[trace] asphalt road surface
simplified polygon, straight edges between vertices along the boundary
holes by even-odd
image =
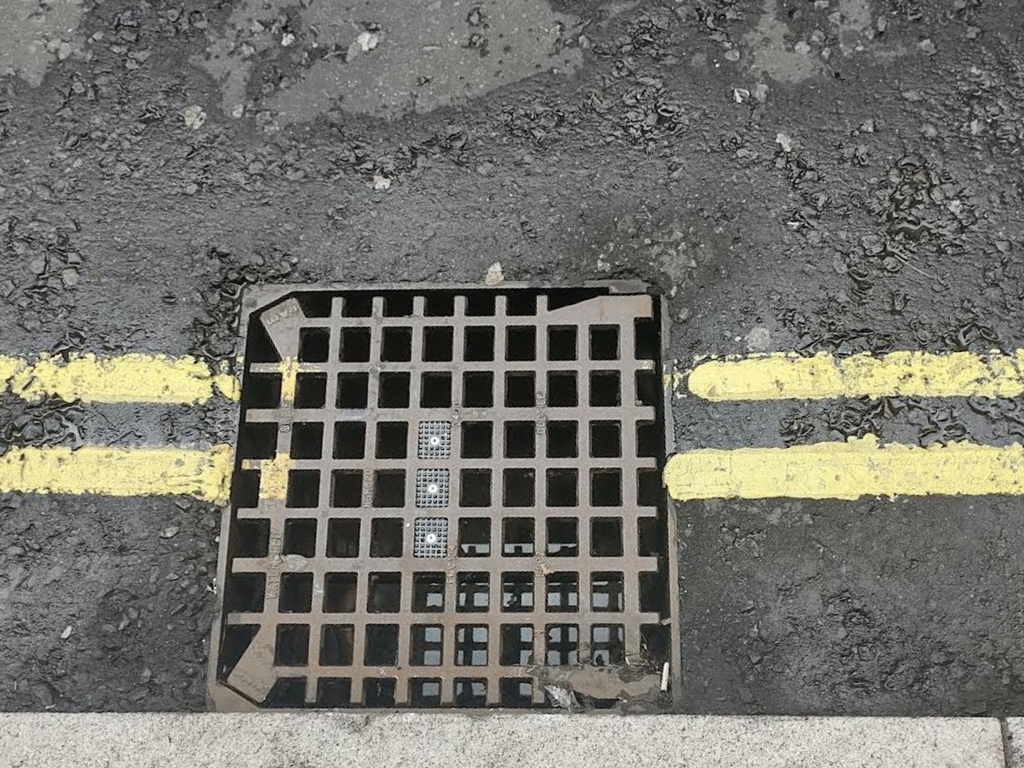
[[[963,441],[1004,448],[1024,439],[1024,416],[1018,396],[856,396],[711,402],[686,391],[685,375],[698,357],[783,352],[881,356],[894,351],[1009,353],[1024,346],[1020,156],[1024,145],[1024,23],[1013,0],[702,0],[598,3],[571,0],[130,2],[126,0],[5,0],[0,12],[0,354],[22,359],[54,353],[193,355],[214,368],[234,357],[239,290],[246,285],[282,282],[481,282],[495,261],[510,282],[571,284],[593,279],[640,279],[666,296],[676,368],[673,416],[677,451],[792,447],[864,437],[917,447]],[[892,497],[709,499],[678,502],[682,710],[693,713],[1024,715],[1024,507],[1018,494],[931,494]],[[194,710],[203,708],[221,510],[195,498],[15,493],[0,494],[0,710]],[[236,405],[224,397],[193,405],[86,404],[56,396],[37,400],[0,394],[0,447],[220,445],[235,429]]]

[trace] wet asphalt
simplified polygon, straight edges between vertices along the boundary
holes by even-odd
[[[37,11],[29,0],[16,0],[0,12],[0,353],[147,351],[222,361],[236,354],[238,295],[246,285],[288,282],[480,282],[495,261],[510,281],[569,284],[591,279],[641,279],[666,296],[673,357],[684,370],[696,356],[767,351],[1013,350],[1024,345],[1020,152],[1024,146],[1020,16],[1010,0],[719,0],[632,2],[324,3],[82,2]],[[1024,713],[1021,501],[1011,497],[678,503],[683,711],[721,713],[967,715]],[[0,710],[193,710],[203,708],[208,635],[213,613],[219,510],[194,500],[2,495],[0,507]],[[1005,445],[1024,437],[1020,402],[910,399],[711,405],[686,396],[673,400],[676,448],[796,445],[866,434],[918,445],[959,440]],[[7,395],[0,399],[0,445],[216,444],[233,433],[236,414],[226,402],[191,408],[25,403]]]

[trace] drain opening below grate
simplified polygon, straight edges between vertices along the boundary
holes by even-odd
[[[565,686],[596,707],[620,697],[659,694],[662,662],[670,657],[667,621],[676,602],[667,564],[666,502],[659,477],[664,445],[658,305],[655,297],[599,289],[520,290],[300,290],[248,310],[241,420],[229,535],[224,539],[223,617],[214,639],[216,685],[254,705],[296,707],[546,707],[545,686]]]

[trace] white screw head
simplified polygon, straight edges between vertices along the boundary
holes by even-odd
[[[441,445],[441,439],[438,435],[434,435],[429,437],[429,444],[433,447],[437,447]]]
[[[430,545],[437,544],[439,540],[438,535],[432,532],[425,535],[425,542]]]
[[[438,484],[432,483],[427,486],[427,493],[434,495],[438,493],[440,489]]]

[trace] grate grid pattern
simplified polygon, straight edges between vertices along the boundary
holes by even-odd
[[[222,667],[225,681],[259,703],[276,701],[325,706],[540,706],[546,699],[529,668],[584,663],[611,666],[647,656],[646,629],[660,627],[670,611],[664,576],[664,500],[659,471],[663,441],[658,407],[661,388],[653,299],[645,295],[603,295],[549,307],[560,291],[329,293],[321,316],[292,299],[252,316],[273,346],[273,354],[257,355],[249,345],[225,594],[225,638],[244,629],[257,635],[232,668]],[[314,447],[292,436],[300,427],[319,440]],[[264,434],[258,457],[241,449]],[[256,655],[262,646],[274,657],[268,665]],[[655,336],[641,349],[644,332]]]

